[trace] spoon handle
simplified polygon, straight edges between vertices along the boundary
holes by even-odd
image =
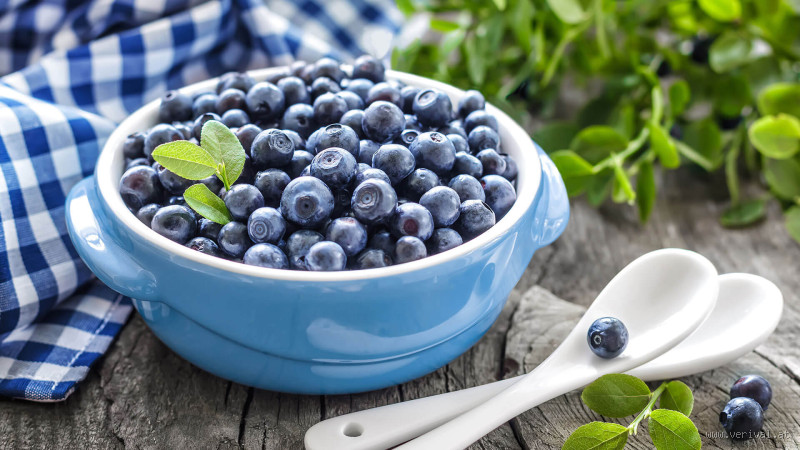
[[[305,435],[305,446],[307,450],[382,450],[396,446],[425,433],[490,399],[521,379],[523,376],[521,376],[471,388],[403,402],[344,415],[323,421],[310,428]]]

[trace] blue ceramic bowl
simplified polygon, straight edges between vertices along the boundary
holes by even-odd
[[[67,199],[66,214],[70,236],[79,254],[99,279],[117,291],[134,299],[134,306],[154,333],[168,346],[190,362],[218,376],[247,385],[278,391],[308,394],[339,394],[373,390],[409,381],[445,365],[472,346],[491,326],[537,249],[552,242],[565,228],[570,210],[564,185],[553,163],[517,124],[496,108],[487,104],[487,109],[498,118],[504,151],[513,156],[519,165],[518,199],[508,214],[486,233],[452,250],[411,263],[369,270],[320,273],[260,268],[212,257],[189,249],[158,235],[137,219],[124,205],[117,188],[125,164],[121,146],[126,136],[157,124],[157,101],[143,107],[121,123],[109,139],[99,159],[95,174],[76,185]],[[411,85],[441,89],[456,102],[463,92],[450,86],[416,76],[390,71],[387,76]],[[189,94],[215,88],[215,79],[184,88]],[[269,69],[250,73],[259,81],[271,73]]]

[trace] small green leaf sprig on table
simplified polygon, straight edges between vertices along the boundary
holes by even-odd
[[[181,177],[191,180],[202,180],[215,175],[222,181],[226,189],[230,189],[243,171],[246,155],[241,143],[231,130],[219,121],[209,120],[202,126],[200,145],[184,140],[175,141],[159,145],[152,153],[153,158],[166,169]],[[187,204],[200,215],[214,222],[224,225],[231,221],[231,216],[223,200],[203,183],[196,183],[185,190],[183,197]]]
[[[701,448],[701,439],[696,427],[688,417],[691,413],[693,406],[693,397],[690,388],[680,381],[663,382],[652,392],[643,381],[633,376],[624,374],[610,374],[601,377],[586,387],[581,396],[582,401],[592,410],[606,417],[619,418],[636,415],[627,427],[614,423],[594,422],[584,425],[575,430],[564,443],[562,450],[612,450],[624,448],[629,435],[636,435],[639,426],[644,420],[648,420],[649,433],[656,450],[695,450]],[[659,407],[655,406],[658,401]]]

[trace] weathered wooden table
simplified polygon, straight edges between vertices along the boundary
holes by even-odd
[[[530,370],[556,347],[602,287],[626,264],[647,251],[664,247],[690,248],[710,257],[721,273],[739,271],[755,273],[773,280],[783,291],[786,302],[783,318],[775,334],[754,352],[725,367],[683,379],[695,393],[694,420],[700,430],[705,448],[800,448],[800,246],[787,236],[775,207],[766,222],[745,230],[723,230],[717,223],[718,214],[725,205],[724,181],[707,179],[688,169],[662,179],[663,189],[649,225],[641,228],[632,209],[620,205],[593,210],[580,200],[573,203],[573,214],[567,232],[553,245],[537,253],[494,327],[470,351],[440,370],[404,385],[359,395],[339,396],[297,396],[257,390],[222,380],[187,363],[161,344],[138,316],[132,318],[106,356],[66,402],[58,404],[36,404],[24,401],[0,400],[0,448],[230,448],[301,449],[305,430],[320,420],[353,411],[482,384]],[[546,403],[505,424],[476,444],[474,448],[559,448],[568,435],[581,424],[602,419],[581,404],[579,390]],[[761,373],[771,382],[775,394],[764,424],[769,437],[738,444],[713,434],[721,431],[717,417],[727,400],[729,387],[740,374]],[[651,448],[645,429],[629,441],[629,448]]]

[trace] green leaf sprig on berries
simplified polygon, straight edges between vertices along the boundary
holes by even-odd
[[[152,154],[153,158],[166,169],[181,177],[191,180],[201,180],[216,175],[223,183],[226,189],[230,189],[242,173],[246,156],[244,149],[235,134],[225,125],[215,120],[209,120],[202,126],[200,145],[182,140],[167,143],[157,146]],[[200,215],[214,222],[224,225],[231,221],[231,216],[223,200],[203,183],[197,183],[186,189],[183,196],[187,204]]]
[[[608,200],[637,206],[642,223],[648,220],[657,196],[655,178],[657,167],[670,170],[689,163],[710,171],[724,171],[731,204],[719,219],[726,228],[750,225],[764,218],[771,199],[781,205],[788,233],[800,243],[800,32],[800,2],[793,0],[510,0],[488,2],[469,0],[399,0],[397,5],[408,15],[429,14],[431,31],[442,39],[414,40],[393,52],[393,67],[443,81],[467,89],[477,89],[533,132],[533,137],[552,157],[564,177],[570,196],[585,195],[589,203],[596,206]],[[762,186],[762,192],[746,195],[740,188],[740,179],[749,179]],[[586,92],[589,98],[576,100],[575,91]]]
[[[663,382],[652,392],[643,381],[633,376],[624,374],[610,374],[601,377],[586,387],[582,392],[581,399],[590,409],[603,416],[614,418],[621,418],[636,415],[627,427],[614,423],[594,422],[584,425],[575,430],[564,443],[562,450],[602,449],[607,450],[624,449],[628,436],[637,433],[638,427],[644,420],[648,420],[649,433],[656,450],[693,450],[701,448],[701,439],[696,427],[688,417],[693,410],[693,397],[690,388],[680,381]]]

